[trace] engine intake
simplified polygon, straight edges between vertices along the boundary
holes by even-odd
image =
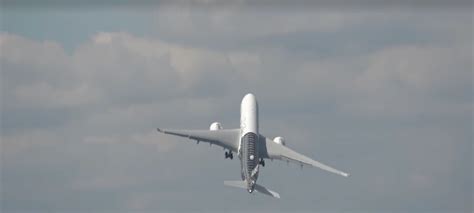
[[[210,130],[213,131],[220,130],[224,128],[222,126],[221,123],[217,122],[213,122],[210,126]]]
[[[285,146],[286,145],[285,140],[283,137],[275,137],[273,141],[278,144]]]

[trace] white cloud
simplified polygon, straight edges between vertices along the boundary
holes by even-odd
[[[2,51],[1,58],[7,62],[16,63],[21,63],[34,64],[39,66],[44,65],[42,66],[62,65],[67,64],[69,60],[66,56],[64,51],[60,44],[56,42],[52,41],[36,41],[12,34],[2,33],[0,39],[0,43]]]

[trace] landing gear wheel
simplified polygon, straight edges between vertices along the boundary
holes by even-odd
[[[261,164],[264,168],[265,166],[265,161],[262,159],[261,158],[259,164]]]
[[[225,152],[225,159],[230,158],[232,161],[233,157],[233,154],[230,150],[229,152]]]

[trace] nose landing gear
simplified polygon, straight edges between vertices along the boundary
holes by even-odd
[[[225,155],[225,159],[230,158],[232,161],[233,157],[233,153],[230,151],[227,152],[226,150]]]
[[[263,158],[260,158],[259,164],[263,166],[264,168],[265,166],[265,160],[264,162]]]

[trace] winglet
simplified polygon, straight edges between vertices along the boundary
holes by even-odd
[[[159,128],[157,128],[158,133],[159,132],[164,132]]]

